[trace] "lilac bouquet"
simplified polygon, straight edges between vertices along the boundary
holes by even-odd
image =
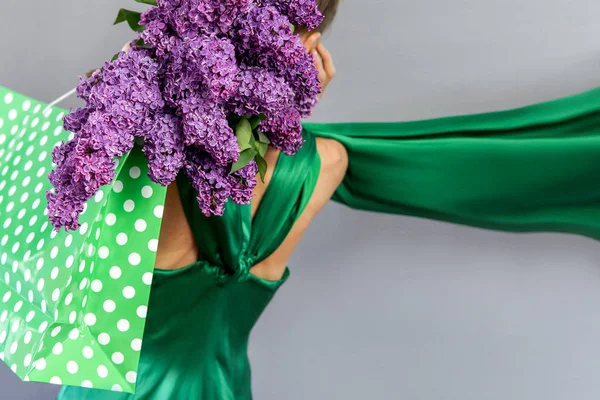
[[[79,228],[78,218],[86,203],[100,187],[114,181],[117,159],[131,151],[136,141],[142,144],[148,163],[150,180],[165,186],[173,182],[179,173],[184,173],[190,180],[197,193],[198,205],[206,216],[221,215],[229,198],[237,203],[249,204],[258,174],[264,177],[266,166],[264,156],[270,144],[289,156],[297,152],[303,142],[300,119],[309,115],[316,102],[320,87],[313,61],[294,32],[294,25],[315,29],[323,19],[314,0],[135,0],[154,6],[142,14],[121,9],[115,23],[126,22],[139,34],[129,51],[121,52],[78,86],[77,95],[85,101],[85,107],[74,110],[64,118],[64,128],[74,133],[73,139],[55,148],[52,155],[56,168],[48,175],[54,189],[47,193],[49,218],[55,228],[75,229]]]

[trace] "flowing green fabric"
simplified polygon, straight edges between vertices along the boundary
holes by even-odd
[[[320,169],[320,160],[316,151],[315,137],[335,138],[345,145],[349,154],[349,167],[346,177],[334,195],[334,200],[358,209],[417,216],[492,229],[518,232],[533,231],[570,232],[600,239],[600,188],[597,182],[600,169],[600,88],[580,95],[510,111],[405,123],[371,123],[305,124],[306,143],[295,157],[280,155],[271,181],[254,219],[250,207],[228,203],[223,217],[204,217],[196,205],[194,192],[185,178],[178,179],[181,199],[199,248],[200,260],[187,268],[173,272],[155,271],[135,395],[72,387],[63,388],[59,400],[190,400],[251,400],[251,375],[247,355],[248,337],[253,326],[277,290],[290,274],[288,270],[281,281],[266,281],[250,274],[248,269],[269,255],[281,244],[312,195]]]
[[[412,122],[388,123],[360,123],[306,124],[305,129],[314,135],[339,140],[349,152],[349,170],[333,199],[352,208],[421,217],[490,229],[514,232],[532,232],[539,231],[572,233],[600,239],[600,88],[581,94],[513,110]]]

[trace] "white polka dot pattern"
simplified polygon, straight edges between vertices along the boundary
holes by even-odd
[[[137,148],[124,160],[119,160],[117,178],[114,183],[101,189],[88,203],[80,218],[81,226],[77,231],[55,233],[48,222],[45,193],[51,186],[46,175],[54,168],[50,155],[56,145],[69,137],[70,133],[62,130],[63,109],[45,109],[45,105],[0,87],[0,222],[0,357],[22,380],[88,387],[133,393],[135,385],[155,256],[166,189],[148,180],[146,160]]]

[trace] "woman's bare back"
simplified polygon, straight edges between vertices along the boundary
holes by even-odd
[[[317,150],[321,159],[321,165],[320,174],[315,189],[307,206],[284,241],[273,254],[252,268],[250,272],[258,277],[268,280],[277,280],[282,277],[290,257],[300,241],[304,233],[312,220],[329,200],[344,177],[348,163],[346,151],[340,143],[330,139],[316,138]],[[172,184],[168,187],[155,267],[157,269],[174,270],[182,268],[195,262],[198,257],[198,250],[190,227],[181,204],[176,184]],[[268,170],[264,183],[259,180],[254,192],[252,203],[252,217],[254,217],[270,181],[279,154],[277,150],[270,148],[265,157],[268,164]]]

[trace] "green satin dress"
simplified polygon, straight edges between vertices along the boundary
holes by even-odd
[[[280,245],[310,198],[318,177],[320,164],[314,137],[336,138],[346,146],[349,156],[348,173],[332,199],[353,208],[428,218],[490,229],[518,232],[550,231],[575,233],[600,240],[600,88],[579,95],[509,111],[404,123],[369,123],[305,124],[305,146],[293,157],[281,155],[266,193],[253,221],[250,207],[228,203],[223,217],[205,218],[195,205],[194,194],[185,180],[178,181],[183,204],[200,250],[200,261],[182,270],[171,272],[156,271],[152,289],[135,395],[72,387],[62,388],[59,400],[132,400],[136,399],[163,400],[251,400],[251,375],[247,355],[248,337],[253,326],[289,272],[279,281],[266,281],[249,274],[249,268],[269,255]]]

